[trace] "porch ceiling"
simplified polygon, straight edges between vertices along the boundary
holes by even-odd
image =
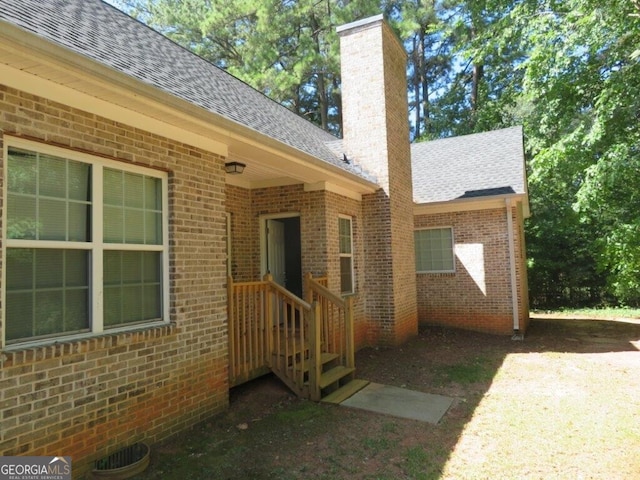
[[[246,145],[236,141],[229,149],[228,161],[237,161],[247,165],[242,174],[226,174],[226,183],[244,188],[252,189],[297,184],[316,185],[322,182],[330,183],[353,191],[361,194],[373,191],[368,186],[358,185],[344,176],[321,168],[314,168],[300,159],[281,155],[259,146]]]

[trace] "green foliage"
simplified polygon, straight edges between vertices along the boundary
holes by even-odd
[[[605,3],[594,0],[454,0],[428,3],[433,9],[428,25],[413,23],[429,34],[431,50],[423,49],[428,59],[422,63],[434,97],[427,100],[428,109],[422,130],[415,128],[421,139],[457,135],[521,124],[525,126],[530,193],[533,216],[527,226],[530,289],[532,307],[618,303],[638,305],[640,301],[640,215],[640,132],[640,54],[640,3],[617,0]],[[435,70],[430,60],[441,57],[446,67]]]
[[[589,308],[575,309],[569,308],[553,313],[564,318],[571,318],[586,317],[600,319],[613,319],[617,320],[626,319],[640,319],[640,309],[635,309],[619,307],[611,307],[607,308]],[[594,323],[594,328],[600,332],[602,332],[602,325],[598,323]]]
[[[544,194],[535,200],[537,204],[553,205],[549,190],[555,188],[562,203],[549,216],[553,222],[544,225],[545,217],[531,222],[539,231],[528,240],[533,247],[547,244],[546,236],[552,238],[559,233],[574,243],[567,249],[577,262],[567,258],[560,267],[565,274],[586,273],[585,277],[559,281],[564,288],[594,290],[609,285],[587,303],[604,302],[610,294],[619,302],[639,304],[638,283],[640,276],[640,246],[637,235],[639,225],[637,192],[640,185],[638,149],[640,104],[640,65],[631,59],[640,31],[638,20],[632,17],[629,3],[616,1],[605,4],[588,0],[575,0],[555,5],[552,12],[523,4],[521,13],[537,18],[521,29],[535,45],[526,64],[525,93],[536,106],[526,120],[526,129],[532,137],[531,185],[532,191],[539,185]],[[536,256],[541,259],[554,257],[541,251]]]

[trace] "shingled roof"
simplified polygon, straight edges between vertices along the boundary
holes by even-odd
[[[413,192],[415,202],[420,204],[510,194],[526,194],[526,181],[522,126],[517,126],[498,130],[413,144],[411,149],[412,157]]]
[[[337,141],[335,137],[302,118],[226,72],[180,46],[164,36],[100,0],[0,0],[0,29],[3,20],[29,31],[43,38],[202,108],[238,123],[305,153],[371,181],[370,176],[354,165],[344,162],[328,144]]]

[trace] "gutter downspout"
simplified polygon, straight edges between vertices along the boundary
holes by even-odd
[[[519,317],[517,291],[517,286],[516,263],[514,241],[514,230],[512,214],[512,198],[505,198],[507,221],[509,252],[510,280],[511,286],[512,307],[513,325],[514,334],[512,338],[514,340],[522,340],[522,336],[520,332]]]

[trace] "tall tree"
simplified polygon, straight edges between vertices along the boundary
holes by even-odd
[[[361,0],[357,2],[340,0],[120,0],[123,8],[149,25],[261,91],[273,99],[329,131],[339,134],[341,126],[339,87],[338,39],[335,26],[380,12],[380,0]]]
[[[404,0],[388,3],[387,8],[388,14],[394,21],[394,25],[405,45],[408,55],[408,67],[407,71],[409,104],[411,117],[412,137],[417,138],[434,133],[430,124],[431,117],[430,102],[436,82],[438,77],[442,76],[442,68],[447,69],[450,63],[447,49],[440,34],[442,25],[437,13],[437,9],[442,7],[439,1],[433,0]]]
[[[593,292],[607,282],[608,288],[600,291],[601,301],[610,296],[615,300],[636,305],[640,302],[640,218],[637,214],[640,203],[640,121],[640,62],[635,54],[640,40],[640,22],[637,2],[614,0],[605,3],[594,0],[534,1],[503,2],[508,11],[491,36],[527,48],[527,58],[516,67],[524,73],[519,105],[528,137],[530,177],[529,182],[535,209],[528,233],[533,277],[553,282],[548,265],[557,259],[562,265],[564,292],[582,290],[586,298],[593,298]],[[571,249],[574,256],[568,259],[563,249]],[[531,283],[535,297],[536,282]],[[574,275],[582,271],[588,275]]]

